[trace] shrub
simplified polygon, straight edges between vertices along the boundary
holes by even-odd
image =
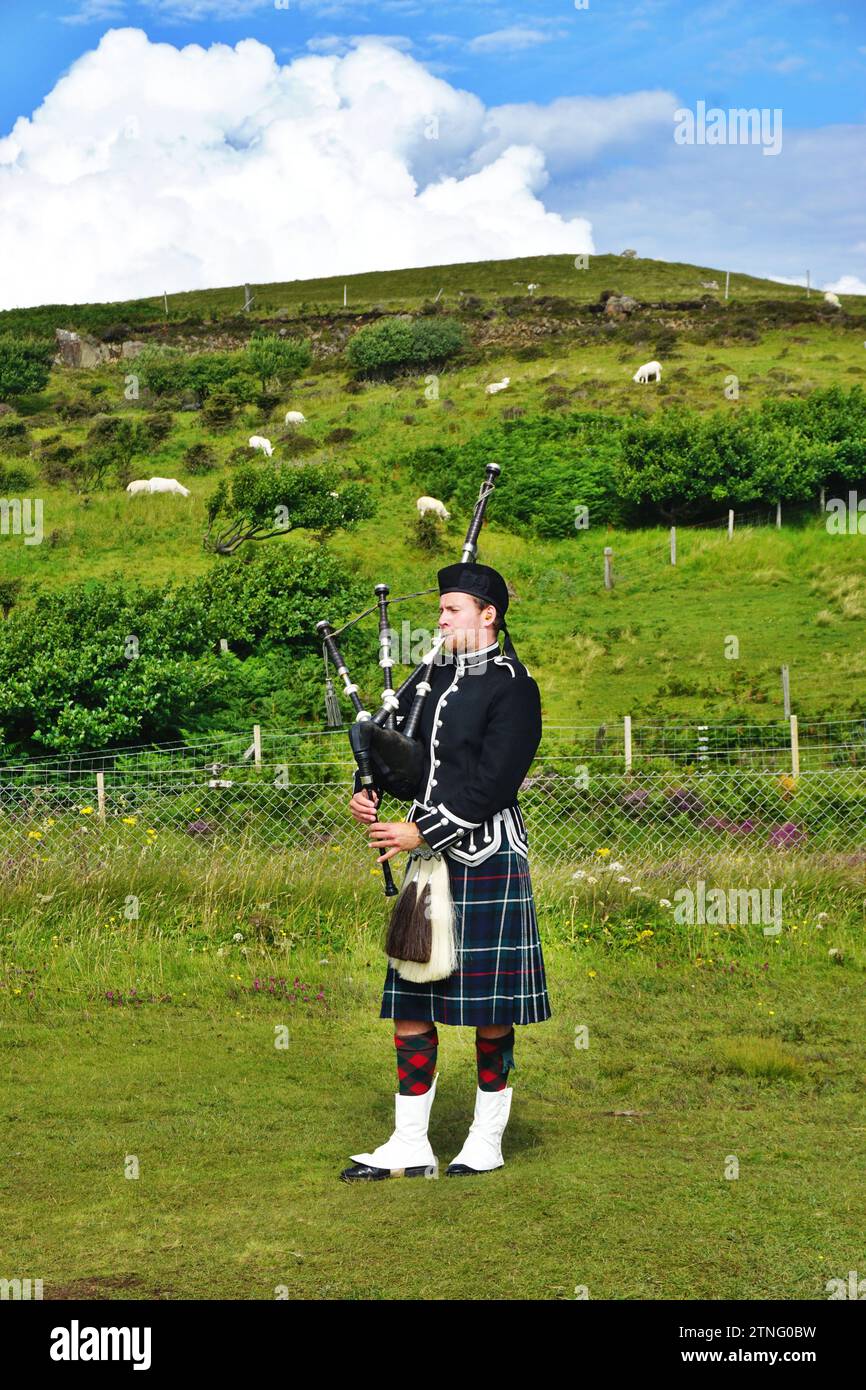
[[[309,367],[312,355],[310,342],[304,339],[281,338],[276,335],[257,330],[250,338],[246,351],[246,356],[250,371],[260,380],[262,393],[266,392],[270,381],[277,379],[284,386]]]
[[[25,490],[29,487],[32,480],[30,472],[19,466],[6,464],[3,460],[0,460],[0,494],[7,496]]]
[[[287,457],[293,457],[313,451],[318,447],[316,440],[311,437],[295,431],[289,431],[278,437],[280,453]]]
[[[153,395],[159,397],[178,392],[185,387],[189,362],[185,354],[178,349],[166,347],[147,347],[136,357],[132,370],[138,377],[142,385]]]
[[[221,387],[229,388],[229,383],[238,376],[243,381],[251,379],[244,376],[245,355],[240,353],[214,352],[202,352],[188,359],[185,375],[185,383],[203,402],[215,390]]]
[[[22,421],[8,420],[0,420],[0,449],[9,454],[22,454],[29,452],[30,442],[30,436],[26,425]]]
[[[0,337],[0,401],[7,401],[17,396],[42,391],[49,379],[55,348],[53,342],[46,340],[28,340],[16,338],[9,333]]]
[[[197,475],[207,473],[213,470],[217,464],[217,459],[215,451],[211,446],[205,443],[196,443],[188,448],[183,457],[184,468],[191,474]]]
[[[59,419],[65,423],[90,417],[101,412],[101,404],[92,398],[79,395],[70,398],[60,397],[56,405],[56,413]]]
[[[223,430],[230,426],[235,415],[236,405],[235,399],[229,391],[224,388],[216,390],[209,396],[202,409],[202,415],[209,427],[215,430]]]
[[[433,318],[410,321],[406,318],[388,318],[360,329],[350,340],[346,349],[346,358],[358,374],[388,374],[402,367],[414,367],[444,363],[465,345],[465,331],[458,321],[446,318]]]
[[[165,410],[145,416],[140,425],[142,433],[142,438],[154,446],[161,444],[170,436],[173,426],[173,417],[170,411]]]

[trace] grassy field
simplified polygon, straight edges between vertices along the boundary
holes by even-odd
[[[638,908],[612,880],[600,891],[539,870],[535,874],[553,1018],[517,1031],[514,1107],[504,1141],[505,1169],[478,1180],[345,1186],[336,1177],[352,1151],[383,1141],[393,1128],[394,1057],[391,1024],[377,1017],[383,972],[381,885],[344,867],[292,876],[283,863],[250,862],[245,873],[142,866],[81,874],[76,885],[51,870],[11,888],[0,921],[0,1040],[8,1082],[2,1127],[5,1269],[45,1280],[45,1298],[272,1298],[281,1287],[298,1299],[470,1298],[495,1285],[498,1299],[572,1299],[580,1285],[595,1299],[824,1299],[826,1281],[862,1266],[863,1038],[857,1023],[863,981],[862,878],[845,867],[805,868],[792,859],[780,871],[791,894],[783,935],[767,940],[756,926],[672,928],[656,898]],[[443,1169],[459,1149],[471,1116],[475,1085],[473,1029],[442,1027],[431,1139]],[[139,921],[123,920],[123,892],[142,895]],[[739,881],[731,863],[707,868],[708,881]],[[673,868],[652,883],[661,898],[677,877]],[[574,1045],[581,1025],[589,1029],[589,1046]]]

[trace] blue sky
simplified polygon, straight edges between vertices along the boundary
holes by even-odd
[[[245,167],[235,160],[233,188],[249,190],[260,175],[265,194],[300,161],[314,217],[281,205],[280,217],[302,274],[378,268],[391,255],[393,265],[559,250],[587,239],[593,252],[636,246],[641,253],[796,279],[809,266],[815,283],[866,282],[866,2],[799,0],[687,4],[664,0],[589,0],[586,9],[564,0],[517,5],[475,0],[431,5],[404,0],[72,0],[6,0],[0,11],[0,138],[0,191],[19,237],[0,235],[0,252],[52,259],[51,292],[101,297],[187,287],[207,273],[235,281],[242,256],[248,279],[287,278],[268,232],[222,216],[223,246],[213,255],[207,219],[217,216],[214,189],[236,155],[243,116],[228,99],[223,113],[208,83],[245,90],[254,121],[245,125]],[[677,150],[671,138],[671,112],[703,101],[709,107],[780,108],[786,137],[777,159],[752,148]],[[132,265],[110,269],[100,253],[104,295],[93,292],[100,265],[88,266],[84,219],[97,211],[136,232],[138,184],[146,191],[153,246],[138,240]],[[409,125],[434,109],[446,122],[434,145],[391,136],[371,110],[379,70],[387,73],[379,84]],[[34,244],[28,211],[41,203],[46,218],[57,212],[61,189],[75,231],[68,256],[47,237]],[[211,54],[194,81],[197,136],[184,130],[190,112],[169,52],[195,44]],[[377,190],[380,214],[390,197],[386,168],[399,192],[390,236],[371,205],[356,244],[341,231],[365,192]],[[308,131],[334,104],[350,110],[352,120],[328,133],[346,155],[335,166],[318,133],[307,146]],[[118,119],[136,130],[135,161],[123,167],[120,144],[93,161],[93,146]],[[366,121],[365,186],[356,185],[345,208],[338,204],[359,123]],[[216,61],[212,45],[240,45],[244,60]],[[142,35],[142,41],[100,46],[109,30]],[[34,292],[18,274],[0,297]],[[177,203],[181,173],[188,203],[181,216]],[[447,222],[459,217],[465,224],[461,238]],[[74,105],[62,77],[74,74]],[[505,154],[509,142],[536,154]],[[191,164],[189,139],[204,141]],[[52,141],[67,163],[47,156]],[[163,184],[155,165],[157,129]],[[317,72],[309,58],[332,60]],[[388,47],[401,63],[378,57]],[[254,154],[269,149],[267,167]]]

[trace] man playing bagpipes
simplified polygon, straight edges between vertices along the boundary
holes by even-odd
[[[477,1087],[474,1116],[464,1146],[447,1168],[446,1176],[476,1174],[503,1166],[501,1143],[513,1096],[507,1073],[514,1068],[515,1026],[541,1022],[551,1016],[527,856],[527,836],[516,795],[539,745],[542,731],[539,687],[518,659],[504,621],[509,598],[504,578],[490,566],[460,561],[439,570],[440,632],[446,638],[434,665],[419,669],[395,702],[396,718],[405,722],[421,680],[428,682],[416,734],[425,754],[418,792],[405,821],[376,821],[377,794],[368,795],[357,772],[349,811],[363,825],[383,864],[402,851],[410,852],[405,878],[394,907],[386,945],[389,961],[379,1017],[394,1019],[399,1093],[395,1095],[396,1124],[392,1137],[371,1152],[357,1153],[340,1176],[347,1181],[426,1175],[439,1170],[426,1132],[437,1083],[438,1023],[476,1028]],[[496,637],[501,627],[505,641],[501,654]]]

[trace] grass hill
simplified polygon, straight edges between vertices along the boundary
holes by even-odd
[[[425,552],[414,535],[414,499],[423,489],[400,462],[409,450],[439,443],[460,446],[497,419],[591,409],[617,415],[681,404],[703,411],[747,408],[765,400],[803,396],[817,388],[866,382],[866,297],[846,297],[841,311],[825,305],[820,294],[736,274],[724,301],[724,271],[613,255],[592,257],[584,271],[570,257],[548,256],[254,286],[254,308],[244,315],[242,287],[189,292],[160,299],[105,305],[53,306],[0,313],[0,334],[51,334],[59,326],[117,342],[125,336],[204,352],[243,346],[254,326],[311,338],[314,356],[308,372],[270,408],[243,407],[228,431],[210,431],[198,410],[174,407],[170,436],[137,461],[135,476],[175,476],[191,489],[192,497],[128,497],[117,484],[85,495],[41,480],[46,541],[36,547],[0,534],[0,580],[22,580],[21,603],[36,591],[115,574],[146,581],[190,578],[218,563],[202,549],[206,500],[234,465],[229,460],[253,433],[273,438],[276,456],[298,456],[297,437],[284,436],[282,418],[289,407],[305,412],[303,462],[321,461],[372,489],[376,515],[330,545],[369,586],[386,579],[395,595],[435,583],[435,568],[457,556],[468,516],[456,509],[441,551]],[[669,719],[704,720],[734,710],[762,719],[780,716],[779,666],[789,664],[796,707],[806,714],[859,712],[866,697],[866,660],[856,634],[866,610],[866,576],[860,536],[830,537],[816,511],[782,527],[742,531],[729,543],[720,531],[681,532],[676,570],[668,563],[666,531],[579,531],[567,540],[543,541],[498,526],[494,499],[480,557],[502,569],[514,584],[513,630],[518,651],[542,684],[548,721],[589,722],[631,713],[657,723]],[[387,314],[430,312],[435,304],[465,325],[470,347],[432,383],[424,371],[356,384],[341,353],[355,328]],[[88,370],[55,367],[43,393],[16,401],[14,417],[28,428],[31,456],[5,460],[33,468],[44,440],[82,444],[96,411],[131,419],[155,408],[152,400],[126,401],[123,385],[135,362],[115,361]],[[198,442],[214,447],[218,467],[204,477],[185,472],[184,454]],[[639,307],[620,319],[609,317],[600,298],[605,290],[635,297]],[[393,613],[417,626],[435,624],[436,605],[419,600]],[[664,362],[663,382],[642,387],[631,381],[636,366],[653,356]],[[618,583],[611,594],[603,590],[602,549],[613,546]],[[84,400],[89,415],[62,420],[58,406]],[[490,399],[483,385],[509,375],[509,391]],[[725,637],[740,636],[740,659],[725,658]],[[265,543],[292,546],[310,541],[304,532]],[[731,374],[740,382],[737,401],[724,395]]]

